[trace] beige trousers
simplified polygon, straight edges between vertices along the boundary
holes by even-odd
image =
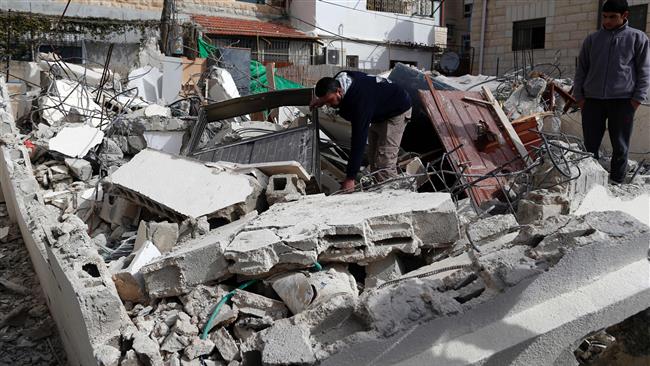
[[[380,182],[397,176],[396,166],[400,144],[407,121],[411,116],[411,108],[405,112],[399,115],[378,123],[371,123],[369,128],[368,143],[368,155],[371,172],[378,172],[374,175]]]

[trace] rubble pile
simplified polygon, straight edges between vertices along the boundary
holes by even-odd
[[[18,133],[3,136],[2,145],[27,150],[15,173],[35,186],[23,182],[20,191],[33,200],[25,203],[35,217],[27,228],[45,227],[43,235],[54,258],[65,258],[64,269],[72,269],[101,305],[84,305],[101,313],[113,333],[95,336],[94,357],[99,365],[283,365],[340,364],[359,345],[394,342],[419,327],[472,315],[530,286],[548,287],[547,279],[562,276],[571,264],[594,253],[617,254],[601,271],[636,261],[650,235],[645,214],[625,200],[647,201],[649,180],[645,170],[631,164],[632,185],[609,187],[605,170],[574,141],[542,132],[544,117],[560,112],[567,104],[555,103],[556,81],[539,74],[512,91],[504,106],[509,118],[533,122],[537,139],[525,142],[529,153],[518,157],[521,170],[507,170],[490,161],[492,172],[481,177],[456,163],[454,172],[442,167],[442,161],[454,154],[448,151],[437,161],[403,160],[405,185],[365,186],[353,194],[323,194],[337,191],[346,150],[332,138],[323,135],[326,147],[307,155],[316,159],[312,166],[287,160],[238,161],[239,155],[255,155],[244,148],[221,159],[212,159],[223,146],[239,146],[266,135],[284,136],[311,123],[318,113],[293,108],[206,121],[211,110],[202,105],[205,99],[222,101],[240,97],[229,74],[218,67],[201,75],[207,95],[184,95],[176,77],[161,71],[166,60],[149,41],[139,54],[140,64],[124,79],[116,73],[64,63],[55,54],[41,55],[42,88],[36,109],[18,121]],[[406,67],[393,77],[417,81],[413,95],[437,86],[453,93],[463,93]],[[481,143],[479,149],[518,151],[504,139],[511,121],[506,120]],[[588,203],[605,194],[624,214],[604,212]],[[502,186],[489,199],[473,193],[489,177]],[[465,96],[461,100],[490,106],[499,118],[505,113],[486,91],[487,101]],[[449,189],[438,189],[431,177],[446,175],[459,178]],[[278,142],[263,153],[266,158],[284,147]],[[208,159],[190,153],[198,146]],[[462,331],[451,330],[446,339],[458,336]],[[532,308],[538,300],[525,299]],[[96,294],[101,286],[109,295]]]

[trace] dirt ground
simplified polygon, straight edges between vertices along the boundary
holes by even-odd
[[[0,204],[0,365],[66,365],[66,356],[55,323],[51,317],[30,260],[17,226],[10,224],[5,204]]]

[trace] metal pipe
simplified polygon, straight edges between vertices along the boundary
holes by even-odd
[[[479,66],[479,74],[483,74],[484,54],[485,39],[486,25],[487,15],[486,17],[487,10],[487,6],[488,0],[483,0],[482,19],[481,32],[480,43]]]

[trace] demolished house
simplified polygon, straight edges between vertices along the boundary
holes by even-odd
[[[345,126],[328,110],[308,110],[312,89],[291,89],[241,96],[227,71],[217,66],[202,75],[188,97],[180,95],[183,83],[165,73],[169,62],[150,41],[141,52],[141,64],[124,79],[107,69],[96,70],[64,62],[54,54],[43,55],[37,69],[42,81],[34,109],[17,121],[12,117],[10,96],[0,80],[2,134],[0,167],[2,192],[11,218],[19,226],[72,365],[382,365],[577,364],[575,352],[585,336],[621,321],[649,307],[650,178],[643,162],[632,165],[630,185],[609,187],[606,170],[583,149],[580,139],[561,132],[554,124],[573,102],[564,83],[537,73],[518,83],[504,99],[503,88],[460,90],[447,79],[399,63],[387,78],[406,87],[415,102],[413,121],[402,145],[419,147],[400,157],[401,178],[380,185],[367,175],[356,193],[338,193],[349,150]]]

